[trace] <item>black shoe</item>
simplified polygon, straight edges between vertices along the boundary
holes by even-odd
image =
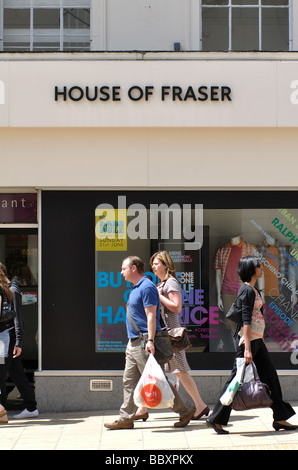
[[[225,429],[220,429],[213,423],[208,419],[210,418],[207,418],[206,421],[208,427],[212,427],[214,429],[217,434],[229,434],[229,431],[223,430]]]
[[[278,421],[273,421],[273,429],[274,427],[275,431],[278,431],[282,429],[283,429],[287,431],[294,431],[298,429],[298,426],[296,425],[284,425],[280,423],[276,422]]]
[[[208,416],[208,415],[210,411],[209,407],[207,405],[206,407],[199,415],[195,416],[192,417],[192,420],[199,420],[202,416],[206,415],[204,416]]]

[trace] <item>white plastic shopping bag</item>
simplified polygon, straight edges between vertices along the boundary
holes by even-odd
[[[237,367],[237,371],[235,376],[228,386],[226,390],[220,398],[220,402],[224,405],[227,406],[231,404],[235,395],[238,390],[243,369],[245,365],[245,358],[237,358],[236,361]],[[244,379],[244,382],[248,382],[254,378],[253,369],[251,363],[246,367]]]
[[[141,377],[134,391],[134,401],[137,407],[145,407],[158,409],[167,408],[172,408],[174,401],[174,395],[162,369],[152,354],[150,354]]]
[[[169,382],[177,391],[179,390],[180,382],[176,374],[172,373],[166,373],[166,376]]]

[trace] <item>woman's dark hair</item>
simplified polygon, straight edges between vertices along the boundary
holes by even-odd
[[[8,280],[5,273],[3,269],[0,269],[0,285],[4,291],[9,302],[12,302],[13,300],[13,296],[12,292],[11,292],[8,284]],[[1,307],[2,309],[2,306]]]
[[[250,282],[250,281],[252,277],[255,273],[257,267],[260,267],[260,263],[259,259],[253,256],[246,256],[242,258],[241,258],[239,262],[238,269],[237,271],[239,275],[241,280],[244,282]]]

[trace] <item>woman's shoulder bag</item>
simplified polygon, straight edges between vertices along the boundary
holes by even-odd
[[[16,315],[13,302],[8,301],[4,291],[2,291],[2,301],[0,317],[0,323],[7,323],[15,319]]]

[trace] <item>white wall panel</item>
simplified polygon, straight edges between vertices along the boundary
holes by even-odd
[[[182,50],[188,49],[187,34],[188,0],[109,0],[106,2],[107,46],[107,51],[132,50],[170,50],[174,50],[174,42],[180,42]]]
[[[0,129],[1,161],[0,187],[83,188],[142,188],[179,188],[200,188],[204,189],[221,188],[274,188],[297,188],[298,158],[297,160],[298,135],[296,129],[256,129],[215,129],[211,128],[197,129],[75,129],[56,129]]]

